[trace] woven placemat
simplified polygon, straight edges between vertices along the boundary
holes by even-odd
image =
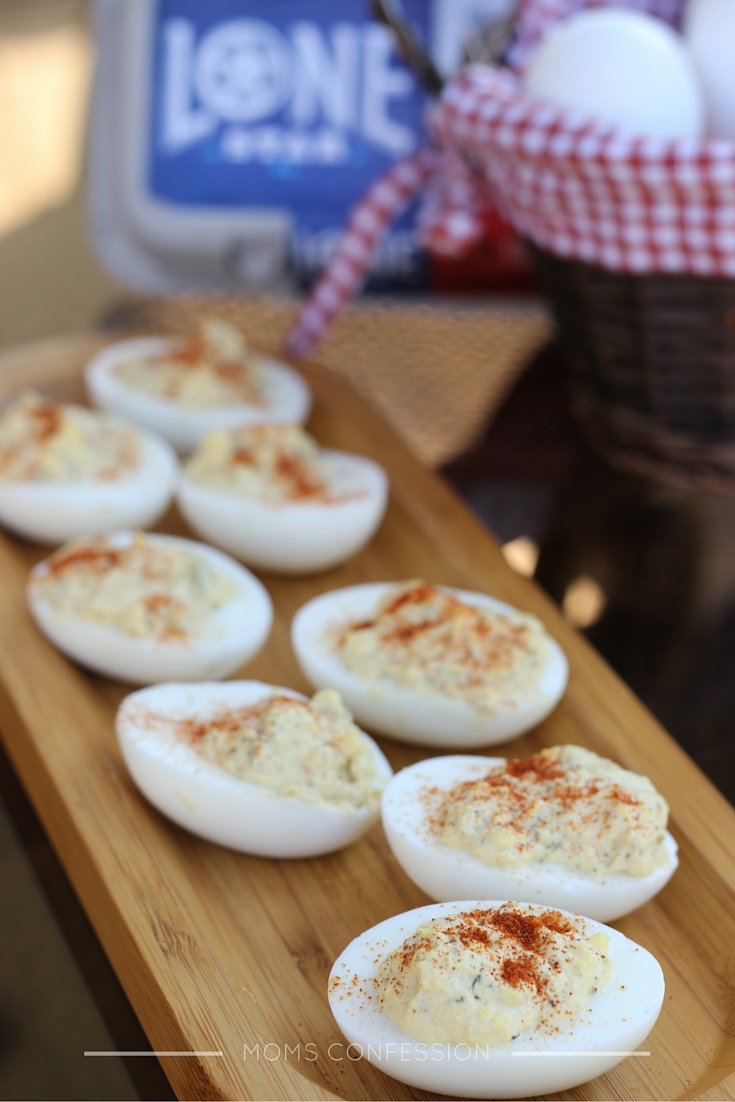
[[[532,355],[553,333],[549,312],[538,303],[441,304],[401,304],[364,300],[347,309],[314,357],[319,363],[348,378],[381,412],[423,462],[437,467],[465,450],[491,418]],[[187,329],[198,314],[211,314],[228,318],[241,327],[252,342],[274,351],[282,347],[299,305],[295,301],[264,297],[232,300],[186,298],[145,303],[135,317],[136,325],[176,333]]]

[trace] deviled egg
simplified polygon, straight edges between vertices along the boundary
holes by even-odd
[[[378,820],[381,793],[393,772],[375,742],[356,727],[336,691],[319,691],[312,700],[290,690],[254,682],[230,682],[223,684],[161,685],[132,694],[123,701],[117,716],[116,729],[124,759],[137,786],[155,807],[187,830],[222,845],[261,856],[277,858],[309,857],[339,849],[355,841]]]
[[[359,723],[370,729],[404,741],[457,748],[479,746],[505,741],[541,722],[562,697],[567,681],[568,665],[560,646],[547,634],[540,621],[486,595],[410,581],[398,584],[374,583],[329,592],[310,601],[297,613],[292,626],[292,643],[303,672],[315,687],[337,687]]]
[[[403,1083],[458,1098],[507,1099],[544,1096],[574,1087],[608,1071],[640,1046],[655,1024],[664,998],[664,978],[659,964],[650,953],[614,929],[569,913],[531,905],[481,900],[434,904],[390,918],[354,940],[336,961],[329,979],[329,999],[334,1018],[348,1041],[350,1059],[362,1057]]]
[[[433,899],[443,901],[469,897],[508,898],[568,909],[600,921],[611,921],[650,900],[668,881],[678,865],[676,843],[667,830],[668,805],[649,780],[579,746],[560,746],[520,760],[459,756],[432,758],[400,771],[385,791],[382,810],[384,829],[394,854],[410,878]]]
[[[302,377],[286,364],[251,350],[239,330],[223,321],[208,319],[186,340],[159,337],[139,338],[118,342],[103,349],[91,360],[85,373],[88,390],[94,404],[107,411],[120,414],[166,437],[180,453],[192,452],[205,432],[248,424],[305,422],[311,406],[311,392]]]
[[[144,527],[154,523],[167,510],[177,482],[178,462],[172,447],[164,440],[123,421],[76,405],[53,402],[30,390],[16,399],[0,416],[0,524],[23,537],[45,544],[58,544],[80,535],[98,536],[125,527]]]
[[[298,425],[273,425],[248,427],[208,434],[187,464],[179,487],[178,506],[196,533],[250,565],[288,574],[303,574],[329,569],[360,551],[376,531],[386,510],[388,484],[384,469],[367,458],[323,449]]]
[[[33,568],[28,587],[29,606],[38,626],[61,651],[88,668],[121,681],[143,684],[172,680],[207,680],[225,677],[256,654],[268,638],[272,621],[272,606],[269,595],[259,581],[241,565],[215,549],[187,540],[164,535],[124,532],[97,539],[73,541]]]

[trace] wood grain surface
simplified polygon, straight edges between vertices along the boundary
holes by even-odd
[[[113,712],[127,690],[72,666],[37,632],[26,611],[24,590],[28,569],[46,553],[9,537],[0,537],[0,729],[8,750],[155,1050],[218,1051],[222,1056],[165,1057],[161,1063],[181,1099],[403,1099],[432,1097],[389,1079],[363,1061],[347,1060],[326,999],[326,982],[332,962],[354,936],[391,915],[428,901],[393,860],[379,825],[349,850],[315,860],[278,862],[241,856],[193,837],[160,816],[139,796],[124,768],[114,736]],[[488,592],[540,617],[571,659],[569,691],[555,713],[538,729],[512,744],[514,756],[556,743],[577,742],[651,777],[673,807],[671,828],[681,848],[681,868],[658,898],[615,925],[656,955],[665,972],[668,993],[659,1022],[645,1045],[651,1057],[630,1058],[605,1076],[557,1097],[573,1099],[735,1099],[735,811],[536,586],[510,571],[492,537],[442,481],[421,467],[374,412],[337,377],[315,367],[304,369],[317,399],[310,427],[323,444],[375,457],[391,474],[392,497],[386,521],[373,543],[347,566],[306,581],[263,576],[277,611],[267,648],[244,670],[247,676],[307,691],[288,642],[290,619],[303,602],[319,592],[353,583],[421,576],[429,581]],[[82,396],[81,368],[102,338],[84,335],[27,346],[0,356],[0,400],[31,384],[54,396]],[[395,769],[427,756],[420,749],[381,741]],[[172,511],[161,529],[184,534],[184,523]]]

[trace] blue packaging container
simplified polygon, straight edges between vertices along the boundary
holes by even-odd
[[[426,95],[398,56],[389,30],[371,18],[369,0],[97,0],[98,62],[90,147],[90,204],[94,242],[104,263],[123,281],[151,294],[190,289],[231,289],[308,283],[325,264],[350,208],[373,179],[395,159],[410,153],[422,143]],[[457,65],[464,35],[478,18],[502,13],[509,0],[403,0],[404,10],[445,71]],[[392,288],[425,286],[427,267],[416,243],[412,210],[391,229],[373,268],[372,281]]]

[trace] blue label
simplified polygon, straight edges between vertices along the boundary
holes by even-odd
[[[149,186],[154,196],[184,207],[287,207],[295,216],[294,253],[298,268],[308,273],[322,266],[353,203],[392,161],[415,150],[423,140],[422,122],[427,97],[396,54],[390,32],[371,18],[368,0],[159,0],[155,21],[153,91]],[[394,228],[378,266],[385,275],[413,279],[418,269],[411,214]],[[428,42],[429,0],[404,0],[404,10]]]

